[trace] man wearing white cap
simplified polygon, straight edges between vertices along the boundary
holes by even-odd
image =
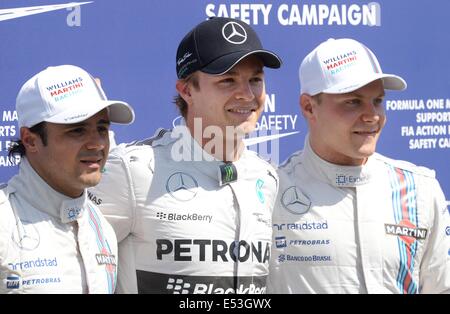
[[[273,218],[274,234],[268,290],[273,293],[437,293],[450,292],[450,240],[449,231],[450,221],[443,193],[433,171],[407,162],[390,159],[375,152],[376,144],[386,121],[383,105],[385,89],[402,90],[406,88],[406,82],[398,76],[383,73],[375,56],[366,46],[352,39],[331,39],[321,44],[305,57],[300,67],[301,96],[300,101],[301,109],[310,129],[303,151],[295,153],[279,168],[280,190]]]
[[[105,94],[90,75],[81,68],[69,65],[46,68],[28,80],[22,87],[17,96],[16,105],[20,130],[20,138],[10,150],[10,156],[21,155],[19,173],[0,189],[0,293],[114,293],[117,280],[117,241],[113,230],[97,208],[88,198],[86,188],[97,185],[109,151],[109,140],[108,133],[110,122],[128,124],[134,120],[134,113],[131,107],[124,102],[107,100]]]

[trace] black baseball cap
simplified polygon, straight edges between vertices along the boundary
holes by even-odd
[[[282,62],[280,58],[273,52],[263,49],[262,45],[255,31],[246,23],[236,19],[220,17],[214,17],[199,24],[186,35],[180,43],[177,52],[176,67],[178,79],[182,79],[196,71],[200,70],[205,73],[218,75],[226,73],[228,71],[244,58],[250,55],[255,55],[259,57],[265,66],[272,68],[279,68]]]

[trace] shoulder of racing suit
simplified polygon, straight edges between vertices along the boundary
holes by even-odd
[[[271,167],[275,169],[277,168],[277,166],[269,157],[268,159],[258,154],[259,153],[252,150],[248,150],[248,154],[250,158],[254,159],[259,163],[267,167]]]
[[[435,178],[436,175],[434,170],[430,169],[426,167],[416,165],[410,162],[402,160],[398,160],[389,158],[378,153],[373,154],[370,158],[374,158],[384,163],[400,169],[408,171],[414,173],[414,174],[424,176],[424,177]]]
[[[386,157],[378,153],[374,153],[370,158],[373,158],[384,163],[403,170],[409,171],[415,174],[424,176],[426,177],[435,178],[435,171],[426,167],[416,165],[410,162],[402,160],[398,160]],[[287,173],[293,172],[295,166],[302,163],[302,155],[303,151],[301,150],[294,153],[285,161],[277,168]]]
[[[302,156],[303,150],[299,150],[290,155],[287,159],[278,166],[278,170],[280,171],[284,171],[286,173],[291,173],[295,167],[297,165],[302,163]]]
[[[117,160],[120,160],[127,164],[144,164],[148,167],[153,171],[154,148],[155,149],[160,146],[165,146],[175,141],[177,139],[171,138],[170,134],[170,130],[160,128],[155,132],[154,136],[144,140],[136,141],[129,143],[123,143],[118,145],[111,150],[108,158],[109,162],[113,162]]]
[[[252,166],[253,168],[251,169],[267,169],[271,176],[275,179],[277,187],[278,187],[279,178],[278,177],[277,170],[276,172],[277,167],[271,160],[267,160],[263,158],[256,152],[251,150],[247,150],[246,157],[249,162],[248,164]]]
[[[162,128],[158,128],[152,137],[139,141],[134,142],[129,145],[131,145],[135,146],[133,147],[148,146],[155,147],[160,146],[164,146],[169,144],[177,140],[177,138],[171,137],[171,132],[172,130]]]

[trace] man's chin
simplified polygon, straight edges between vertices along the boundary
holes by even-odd
[[[256,125],[253,123],[246,122],[236,126],[236,134],[244,136],[252,132],[256,129]]]
[[[85,187],[86,188],[92,187],[97,185],[100,181],[101,177],[101,174],[99,173],[93,173],[89,174],[86,174],[81,177],[80,180]]]
[[[368,158],[374,154],[375,152],[375,148],[361,148],[358,152],[360,157],[363,158]]]

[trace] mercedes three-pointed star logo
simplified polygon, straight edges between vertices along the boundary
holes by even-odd
[[[18,219],[16,223],[17,228],[14,231],[12,235],[12,239],[17,246],[21,249],[31,251],[35,249],[39,246],[40,242],[40,235],[35,225],[27,221],[23,221]]]
[[[222,30],[222,34],[225,39],[229,42],[233,44],[240,44],[244,43],[247,39],[247,34],[243,26],[236,22],[229,22],[223,26]]]
[[[174,172],[168,179],[166,183],[166,189],[169,194],[174,198],[180,201],[188,201],[194,198],[197,193],[194,189],[198,187],[198,184],[194,177],[186,173],[182,172]]]
[[[309,198],[304,194],[295,186],[291,186],[283,192],[281,201],[283,206],[290,212],[294,214],[302,214],[307,213],[311,206],[311,202]]]

